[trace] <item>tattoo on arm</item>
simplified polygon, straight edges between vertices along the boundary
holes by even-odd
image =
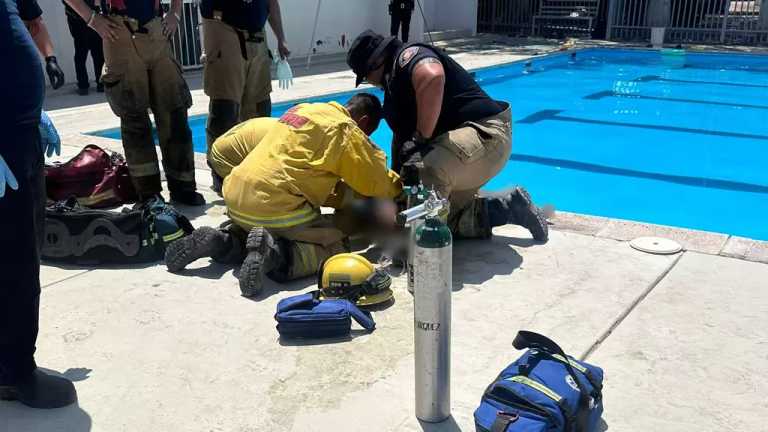
[[[433,63],[438,64],[442,64],[438,58],[432,57],[427,57],[418,61],[414,66],[414,68],[418,66],[419,65]]]

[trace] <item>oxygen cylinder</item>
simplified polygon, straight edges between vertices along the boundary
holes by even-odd
[[[413,220],[409,223],[410,229],[407,263],[406,267],[407,271],[407,288],[410,293],[414,293],[414,261],[415,237],[418,227],[422,225],[424,221],[422,218]],[[413,186],[408,194],[407,207],[412,208],[422,204],[426,199],[426,191],[422,183],[417,186]]]
[[[452,238],[450,230],[435,212],[427,217],[425,221],[416,229],[413,262],[414,273],[415,385],[415,410],[417,419],[427,422],[441,422],[450,416],[450,341],[451,319],[452,263]]]

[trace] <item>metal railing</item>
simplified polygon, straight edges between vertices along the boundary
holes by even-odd
[[[538,12],[540,0],[479,0],[478,7],[478,31],[482,32],[503,33],[518,36],[526,36],[530,34],[534,15]]]
[[[202,43],[199,29],[201,21],[199,10],[198,0],[184,0],[181,15],[181,20],[178,30],[173,36],[171,40],[171,46],[173,54],[185,70],[201,68]],[[162,0],[162,6],[166,12],[170,4],[170,0]]]
[[[666,27],[664,42],[687,44],[695,43],[716,44],[768,45],[768,0],[605,0],[607,4],[607,21],[607,35],[607,39],[611,40],[650,43],[652,27]],[[535,16],[539,13],[541,0],[478,0],[478,32],[504,33],[516,36],[526,36],[531,34]],[[562,36],[553,26],[556,36]],[[564,27],[560,33],[572,30]]]
[[[759,45],[768,44],[768,0],[612,0],[609,10],[609,25],[608,38],[612,40],[649,42],[652,27],[665,27],[665,43],[686,43]]]

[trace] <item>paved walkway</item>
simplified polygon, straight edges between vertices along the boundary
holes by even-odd
[[[355,333],[351,339],[328,344],[295,344],[278,341],[272,316],[279,298],[311,288],[311,279],[280,286],[271,283],[262,297],[254,301],[239,296],[235,269],[201,260],[179,275],[168,273],[163,265],[88,269],[44,265],[40,334],[37,359],[39,364],[76,381],[79,405],[52,411],[34,411],[12,402],[0,402],[0,432],[171,431],[473,431],[472,414],[484,389],[500,369],[520,355],[510,345],[518,328],[541,332],[554,338],[570,353],[606,368],[604,431],[765,431],[768,362],[768,264],[768,251],[764,243],[722,235],[560,213],[554,219],[549,243],[536,245],[525,231],[511,226],[496,229],[493,241],[460,241],[454,248],[452,419],[438,425],[420,424],[413,415],[413,359],[412,300],[402,276],[394,279],[395,303],[374,313],[378,328],[373,334]],[[72,156],[83,142],[109,142],[79,136],[82,131],[109,127],[117,122],[102,103],[82,108],[65,108],[52,113],[66,139],[65,156]],[[676,238],[687,250],[674,256],[648,255],[631,249],[625,240],[650,233]],[[351,73],[337,72],[330,75],[299,78],[291,95],[350,88]],[[207,189],[208,176],[201,167],[199,178],[210,204],[204,210],[183,208],[196,226],[217,224],[224,219],[222,202]],[[465,53],[461,61],[479,66],[484,59]],[[486,53],[497,62],[514,58],[510,53]],[[205,97],[197,93],[195,110],[204,110]]]

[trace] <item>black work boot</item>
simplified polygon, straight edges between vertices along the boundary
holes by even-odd
[[[222,193],[223,183],[223,179],[216,173],[212,171],[211,172],[212,180],[212,184],[211,189],[221,197],[223,197],[223,191]]]
[[[199,193],[195,191],[191,190],[183,190],[181,191],[170,191],[170,197],[171,201],[175,202],[189,206],[200,206],[205,205],[205,200],[203,196]]]
[[[533,203],[529,193],[523,187],[517,186],[510,193],[488,198],[488,212],[491,222],[491,226],[499,226],[504,222],[519,225],[525,227],[532,235],[534,240],[543,242],[548,240],[548,225],[544,213]]]
[[[279,245],[266,228],[258,227],[252,229],[249,234],[246,243],[247,255],[241,267],[239,275],[239,283],[242,295],[246,297],[254,297],[261,293],[263,286],[263,279],[266,274],[277,268],[283,257]]]
[[[167,248],[165,254],[165,262],[167,267],[170,272],[177,272],[183,269],[189,264],[198,259],[205,257],[212,257],[226,253],[231,244],[229,241],[229,235],[215,228],[209,227],[200,227],[187,236],[170,243]]]
[[[77,397],[75,388],[71,381],[65,378],[48,375],[38,369],[31,373],[12,385],[0,385],[0,400],[18,400],[19,402],[32,408],[47,409],[60,408],[76,402]]]

